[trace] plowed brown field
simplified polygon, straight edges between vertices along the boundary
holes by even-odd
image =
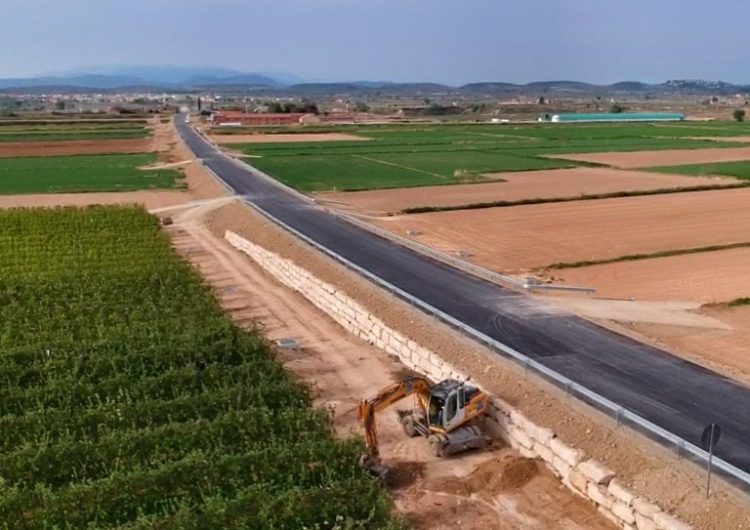
[[[95,140],[54,141],[44,142],[0,142],[0,157],[43,156],[54,156],[83,154],[136,153],[153,151],[154,145],[154,138],[142,138],[140,139]]]
[[[687,165],[733,161],[750,160],[750,147],[736,147],[734,148],[712,148],[688,150],[675,150],[645,151],[555,155],[549,157],[608,165],[621,168],[640,168],[664,166]]]
[[[692,301],[706,303],[728,301],[739,297],[750,296],[750,247],[721,251],[707,252],[662,258],[614,263],[581,268],[550,271],[554,277],[564,279],[566,283],[597,287],[597,296],[617,298],[634,298],[642,300]]]
[[[651,253],[673,249],[689,248],[746,241],[750,239],[750,189],[725,190],[600,200],[410,215],[376,220],[376,224],[404,236],[409,229],[423,233],[412,238],[443,251],[466,250],[473,254],[471,261],[492,269],[512,272],[547,266],[559,262],[608,259],[636,253]]]
[[[0,195],[0,209],[20,207],[45,207],[128,204],[140,204],[148,209],[161,208],[183,204],[193,199],[192,195],[186,191],[160,190],[142,190],[144,191],[120,192],[83,193]]]
[[[488,174],[492,178],[501,178],[505,182],[494,182],[458,185],[317,194],[318,201],[329,201],[352,209],[370,213],[394,213],[409,208],[429,206],[434,207],[446,207],[498,201],[516,201],[526,199],[544,199],[619,192],[663,189],[734,183],[734,179],[692,177],[602,168],[574,168],[568,169]]]

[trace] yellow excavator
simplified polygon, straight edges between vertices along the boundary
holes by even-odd
[[[400,421],[406,435],[412,437],[420,435],[426,438],[434,455],[440,457],[446,456],[469,449],[486,447],[491,441],[474,422],[486,413],[489,407],[489,399],[482,391],[463,382],[449,379],[432,386],[427,379],[420,377],[408,377],[383,389],[376,395],[359,403],[358,410],[359,420],[364,429],[367,451],[362,457],[361,464],[376,475],[383,476],[388,472],[381,464],[375,419],[375,413],[383,410],[409,395],[414,395],[414,405],[412,410],[398,411]]]

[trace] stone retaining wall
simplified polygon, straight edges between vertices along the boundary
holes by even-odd
[[[563,484],[576,494],[596,504],[600,513],[624,530],[690,530],[690,526],[663,512],[654,504],[638,496],[619,482],[612,470],[589,458],[581,451],[565,444],[549,429],[534,424],[508,403],[497,397],[492,397],[492,405],[486,425],[525,457],[541,459]],[[300,293],[313,304],[326,313],[345,329],[365,341],[399,358],[404,365],[434,381],[450,378],[464,380],[468,377],[435,354],[394,329],[390,328],[360,304],[330,284],[322,281],[303,268],[227,230],[225,237],[230,244],[246,254],[284,285]]]

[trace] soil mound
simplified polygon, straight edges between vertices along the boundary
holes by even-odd
[[[467,476],[463,478],[450,478],[432,481],[427,489],[462,495],[484,492],[494,494],[509,490],[521,488],[532,479],[539,474],[539,467],[537,461],[513,455],[505,455],[505,456],[487,461],[479,466]]]

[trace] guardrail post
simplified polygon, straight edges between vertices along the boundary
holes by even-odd
[[[685,441],[681,440],[676,443],[676,456],[678,460],[682,458],[682,455],[684,451],[684,445]]]

